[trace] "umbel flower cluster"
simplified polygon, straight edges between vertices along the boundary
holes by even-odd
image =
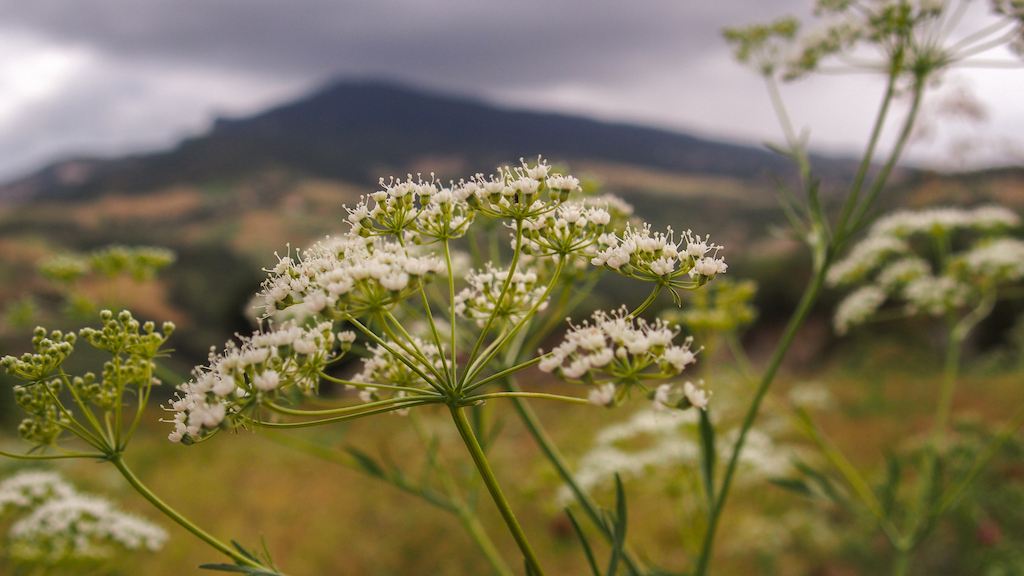
[[[0,519],[12,521],[7,534],[7,549],[12,559],[20,563],[30,563],[39,567],[56,567],[71,564],[86,564],[107,560],[123,552],[145,549],[154,553],[161,548],[169,536],[163,529],[139,517],[119,511],[109,502],[101,498],[82,494],[55,472],[25,470],[0,482]]]
[[[679,331],[660,319],[652,324],[631,317],[628,310],[624,307],[611,314],[599,310],[593,314],[593,322],[585,321],[567,331],[564,341],[540,359],[539,367],[542,371],[550,372],[566,380],[584,382],[598,386],[590,393],[589,402],[607,406],[620,402],[633,384],[644,389],[644,381],[662,380],[676,376],[697,359],[691,348],[692,338],[687,338],[682,345],[672,344]],[[669,389],[663,388],[657,404],[668,404],[662,398]],[[702,399],[694,404],[707,404]]]
[[[653,231],[649,225],[629,223],[630,207],[616,197],[587,197],[577,178],[557,173],[542,160],[444,185],[418,176],[380,182],[381,188],[348,209],[349,232],[328,238],[299,253],[279,257],[258,295],[267,326],[211,355],[208,365],[198,367],[170,405],[173,441],[193,442],[221,429],[242,426],[276,426],[277,417],[301,417],[313,414],[287,407],[296,399],[285,392],[315,393],[322,379],[356,390],[365,404],[317,412],[336,420],[389,410],[402,413],[419,404],[467,405],[480,400],[479,387],[533,364],[592,388],[589,399],[621,398],[633,386],[667,403],[669,389],[657,390],[658,382],[675,376],[696,359],[689,340],[674,344],[679,331],[660,321],[650,324],[636,316],[664,289],[678,301],[678,290],[695,290],[728,268],[708,236]],[[574,288],[607,270],[655,284],[650,298],[636,311],[596,312],[592,322],[571,329],[566,343],[543,358],[528,356],[526,342],[554,326],[550,316],[565,313]],[[338,362],[356,340],[366,349],[361,370],[341,379]],[[672,406],[706,405],[707,394],[690,384],[692,399]],[[279,312],[293,310],[306,322],[273,323]],[[509,242],[494,243],[494,234],[508,234]],[[426,328],[410,335],[413,323]],[[467,268],[457,264],[468,257],[472,263]]]
[[[1022,223],[1014,212],[998,206],[985,206],[974,209],[942,208],[896,212],[877,221],[863,240],[852,248],[846,258],[836,263],[829,272],[828,281],[833,286],[864,284],[839,303],[833,323],[837,332],[843,335],[852,326],[871,319],[887,301],[902,302],[902,312],[908,315],[921,313],[938,316],[977,306],[986,299],[994,298],[996,290],[1001,286],[1024,279],[1024,242],[1007,234]]]

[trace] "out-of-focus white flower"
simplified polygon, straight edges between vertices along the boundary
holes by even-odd
[[[64,498],[50,500],[40,505],[29,514],[12,525],[9,532],[12,543],[12,553],[16,553],[20,560],[47,561],[52,564],[56,560],[70,560],[80,557],[92,559],[110,557],[115,551],[110,545],[116,545],[128,550],[146,549],[150,551],[160,550],[167,538],[167,533],[157,526],[136,516],[123,513],[114,509],[110,502],[99,498],[75,494]]]
[[[851,326],[862,323],[877,311],[887,298],[886,292],[874,285],[869,285],[861,288],[849,294],[839,305],[836,310],[833,322],[836,332],[841,335],[847,333]]]
[[[608,383],[591,390],[588,395],[588,402],[596,406],[609,406],[613,404],[616,393],[616,389],[614,384]]]
[[[890,255],[907,253],[910,249],[908,244],[900,239],[889,236],[870,236],[853,248],[846,258],[836,263],[830,268],[827,279],[829,285],[835,286],[859,281],[872,270],[878,266]]]
[[[17,518],[10,526],[8,533],[9,542],[8,555],[17,561],[52,567],[68,562],[91,562],[109,559],[120,551],[130,551],[144,548],[151,551],[159,550],[167,539],[167,533],[161,528],[139,517],[117,511],[110,502],[96,497],[81,495],[56,472],[29,470],[20,472],[0,483],[0,517],[6,519]]]
[[[686,398],[693,406],[702,410],[706,410],[708,405],[711,393],[705,389],[699,388],[689,381],[684,384],[683,394]]]
[[[535,308],[539,311],[546,309],[546,302],[540,301],[546,291],[546,286],[538,286],[538,274],[527,267],[513,272],[509,278],[509,270],[493,268],[489,263],[483,271],[471,271],[464,277],[469,286],[456,295],[454,303],[455,312],[461,316],[474,319],[481,328],[486,325],[488,318],[493,317],[498,320],[516,323],[523,319],[525,315]],[[510,283],[507,291],[501,292],[506,282]]]
[[[0,483],[0,517],[13,509],[25,509],[39,504],[47,500],[66,498],[76,493],[73,486],[65,481],[59,473],[37,470],[24,470],[10,477]]]

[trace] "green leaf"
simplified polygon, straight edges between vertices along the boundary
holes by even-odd
[[[887,469],[886,480],[880,490],[880,499],[884,515],[888,519],[892,514],[895,507],[899,483],[902,477],[902,465],[896,456],[891,451],[886,450],[885,457],[887,461]]]
[[[255,555],[250,552],[243,547],[240,543],[234,540],[231,540],[231,543],[241,555],[252,561],[262,564]]]
[[[795,459],[793,463],[799,471],[806,475],[820,490],[824,494],[834,503],[845,508],[849,506],[847,499],[835,486],[830,478],[801,461]]]
[[[620,475],[617,472],[615,476],[616,486],[616,511],[614,515],[613,536],[612,542],[613,546],[608,568],[606,576],[615,576],[620,561],[623,554],[627,524],[627,512],[625,495]]]
[[[599,571],[591,548],[577,521],[568,508],[566,508],[565,511],[569,519],[576,534],[582,545],[590,567],[594,576],[601,576]]]
[[[234,565],[230,564],[205,564],[198,567],[201,569],[246,574],[252,576],[283,576],[278,572],[265,570],[265,569]]]
[[[809,498],[814,496],[813,491],[803,479],[777,478],[768,479],[770,483],[779,487]]]
[[[700,417],[699,430],[701,441],[701,451],[702,455],[701,466],[701,478],[704,485],[709,507],[714,507],[715,497],[714,474],[716,463],[715,433],[708,414],[707,410],[699,410]]]
[[[371,457],[365,453],[351,446],[346,446],[344,449],[354,458],[357,466],[365,472],[373,476],[380,478],[387,478],[387,475],[383,468]]]

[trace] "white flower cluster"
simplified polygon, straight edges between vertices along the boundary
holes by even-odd
[[[419,176],[414,180],[410,174],[405,182],[393,179],[388,183],[381,177],[380,184],[383,189],[361,199],[354,209],[347,209],[349,213],[348,219],[353,233],[361,236],[392,235],[403,238],[407,232],[420,234],[436,240],[463,236],[473,219],[473,213],[466,199],[475,192],[475,185],[462,183],[445,188],[439,186],[433,180],[425,183]]]
[[[258,402],[283,387],[294,386],[305,392],[314,390],[319,380],[319,373],[328,362],[334,358],[334,343],[340,340],[342,353],[348,350],[356,335],[350,332],[333,333],[331,322],[324,322],[312,327],[303,327],[288,323],[271,332],[254,332],[251,337],[240,337],[241,346],[229,341],[220,355],[211,350],[208,365],[194,368],[192,380],[178,386],[178,393],[170,405],[175,429],[169,436],[170,441],[178,442],[187,436],[193,439],[221,426],[225,419],[241,411],[247,405]]]
[[[388,309],[418,288],[418,280],[429,280],[432,275],[444,271],[443,262],[432,256],[416,256],[408,248],[397,242],[389,242],[380,237],[366,238],[353,234],[317,243],[296,260],[288,256],[281,258],[264,283],[260,295],[267,305],[267,315],[276,309],[283,309],[301,302],[309,312],[335,319],[359,315],[368,311]]]
[[[694,411],[659,412],[655,410],[642,410],[626,421],[610,425],[599,432],[594,439],[594,446],[581,458],[573,476],[578,486],[588,492],[597,486],[611,482],[615,475],[638,477],[655,475],[658,471],[667,471],[674,481],[678,481],[680,467],[689,467],[696,470],[701,461],[698,412]],[[746,446],[740,456],[740,463],[743,467],[742,482],[748,485],[761,479],[782,476],[790,472],[796,450],[774,440],[760,429],[750,429]],[[738,430],[733,428],[721,436],[716,444],[719,458],[727,459]],[[567,485],[558,490],[557,501],[564,505],[573,501],[573,494]]]
[[[959,255],[958,259],[951,264],[968,278],[996,283],[1017,282],[1024,278],[1024,241],[1014,238],[1001,238],[988,242],[980,243],[974,248]]]
[[[12,556],[22,561],[36,561],[50,563],[74,559],[102,559],[111,557],[117,552],[113,544],[130,551],[144,548],[150,551],[158,551],[167,539],[167,533],[156,525],[136,516],[117,511],[109,501],[99,498],[75,494],[69,497],[47,501],[39,506],[28,515],[14,523],[9,530]]]
[[[666,233],[652,232],[649,225],[645,224],[640,229],[628,225],[621,238],[613,234],[603,234],[598,239],[598,244],[602,247],[591,260],[593,265],[606,267],[626,275],[649,281],[662,282],[674,287],[691,287],[702,284],[728,269],[723,258],[718,258],[716,253],[724,247],[709,243],[709,237],[694,236],[690,230],[686,231],[678,242],[674,239],[674,231],[669,227]],[[677,279],[685,275],[696,282],[689,284],[679,284]]]
[[[697,384],[689,381],[685,382],[681,390],[676,390],[672,384],[662,384],[657,387],[652,395],[653,410],[660,412],[670,408],[679,408],[684,409],[692,406],[706,411],[712,393],[702,387],[704,383],[701,379]]]
[[[631,317],[624,306],[612,314],[597,310],[593,315],[593,323],[585,320],[580,326],[574,326],[566,333],[564,341],[543,357],[538,366],[543,371],[552,373],[561,378],[598,385],[589,398],[594,404],[611,405],[621,400],[629,385],[639,384],[644,380],[675,376],[696,360],[695,353],[691,350],[692,338],[687,338],[681,346],[672,343],[679,330],[660,320],[652,324]]]
[[[462,237],[479,211],[491,216],[510,217],[520,220],[540,217],[568,199],[569,194],[580,189],[577,178],[553,173],[550,166],[539,158],[537,164],[532,166],[523,161],[519,168],[499,168],[498,173],[486,179],[481,173],[468,181],[452,182],[448,187],[441,187],[432,179],[426,183],[418,176],[414,179],[410,174],[406,180],[380,181],[382,189],[362,199],[354,208],[348,209],[353,234],[363,236],[391,235],[425,243]]]
[[[0,517],[13,509],[28,509],[51,499],[59,499],[69,497],[75,494],[75,489],[57,473],[37,470],[25,470],[14,475],[0,483]]]
[[[884,236],[904,238],[920,234],[941,235],[960,229],[967,229],[979,232],[991,232],[1019,226],[1021,221],[1018,215],[1005,207],[990,205],[969,210],[949,207],[924,209],[916,211],[902,210],[880,219],[872,226],[870,233],[872,237]]]
[[[455,312],[463,317],[475,319],[479,327],[484,328],[489,317],[517,324],[535,306],[539,312],[546,308],[547,302],[539,302],[546,290],[544,286],[537,286],[539,274],[529,269],[514,272],[509,279],[509,270],[493,268],[489,263],[483,271],[471,271],[464,277],[469,286],[455,296],[454,305]],[[507,279],[510,283],[506,294],[501,291]]]
[[[977,302],[983,293],[999,285],[1024,279],[1024,242],[1017,239],[997,236],[1022,223],[1020,218],[1010,210],[996,206],[986,206],[970,210],[951,208],[934,208],[915,212],[901,211],[881,219],[873,226],[868,236],[851,250],[847,258],[832,265],[827,279],[831,286],[864,282],[868,283],[850,294],[838,306],[834,319],[835,330],[840,334],[846,333],[850,327],[868,320],[890,299],[903,300],[907,314],[923,313],[938,316]],[[939,255],[936,266],[915,252],[923,236],[925,247],[938,246],[940,251],[948,251],[950,246],[958,246],[968,239],[966,250]]]
[[[90,561],[109,559],[120,550],[135,550],[144,548],[150,551],[158,551],[169,537],[163,529],[139,517],[118,511],[110,502],[99,498],[80,494],[56,473],[30,470],[21,472],[0,483],[0,516],[6,517],[14,510],[23,516],[11,524],[8,534],[10,556],[18,562],[31,562],[43,565],[57,565],[63,562]]]
[[[599,236],[604,233],[606,226],[612,221],[612,216],[606,209],[573,202],[561,204],[556,210],[544,213],[533,219],[524,221],[524,240],[523,251],[534,256],[540,256],[580,254],[592,254],[596,252],[593,248]]]

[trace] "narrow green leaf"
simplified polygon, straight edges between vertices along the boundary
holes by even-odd
[[[880,490],[880,498],[883,511],[886,518],[891,517],[895,507],[897,494],[899,483],[902,477],[902,465],[894,454],[890,451],[886,449],[885,456],[887,463],[887,469],[886,480]]]
[[[809,498],[814,496],[814,493],[804,480],[800,479],[780,478],[772,478],[768,480],[770,483],[779,487]]]
[[[795,459],[793,463],[799,471],[806,475],[821,491],[830,500],[836,504],[844,507],[848,506],[847,498],[836,488],[831,479],[822,473],[803,462]]]
[[[623,554],[627,523],[627,512],[625,495],[620,475],[617,472],[615,476],[616,486],[616,511],[614,517],[612,551],[606,576],[614,576],[617,572],[619,563]]]
[[[205,564],[198,567],[201,569],[217,571],[238,573],[245,574],[252,576],[283,576],[278,572],[270,571],[262,569],[228,564]]]
[[[701,468],[701,478],[704,485],[709,509],[714,507],[715,497],[714,475],[717,457],[715,443],[715,433],[707,410],[699,410],[700,417],[699,430],[701,441],[701,451],[702,455]]]
[[[238,542],[234,540],[231,540],[231,544],[235,547],[238,552],[248,559],[253,561],[259,563],[258,558],[246,549]]]
[[[355,459],[356,463],[362,470],[371,475],[380,478],[387,478],[387,475],[383,468],[371,457],[365,453],[351,446],[346,446],[344,449]]]
[[[568,508],[566,508],[565,511],[570,521],[575,532],[583,547],[589,565],[594,576],[601,576],[599,571],[591,548],[577,521]]]

